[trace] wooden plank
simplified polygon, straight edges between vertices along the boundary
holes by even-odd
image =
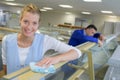
[[[5,27],[0,27],[0,30],[4,31],[13,32],[20,32],[20,30],[19,30],[15,29],[17,30]]]
[[[18,78],[16,79],[23,80],[32,80],[33,77],[37,77],[34,79],[38,80],[42,77],[44,77],[49,74],[36,73],[31,71],[29,67],[25,67],[27,68],[24,68],[11,74],[6,75],[2,78],[10,80],[8,79],[11,79]],[[55,65],[56,70],[57,69],[59,68],[67,62],[61,62]]]
[[[83,44],[82,44],[76,47],[80,50],[84,50],[84,51],[89,49],[95,45],[96,43],[91,42],[87,42]]]
[[[42,78],[46,76],[47,75],[49,74],[36,73],[31,71],[28,72],[22,75],[18,76],[18,79],[21,80],[21,79],[24,80],[34,80],[32,79],[40,80],[40,78]],[[59,68],[67,62],[62,62],[55,65],[56,70],[57,69]]]
[[[0,78],[2,78],[5,74],[3,70],[1,71],[0,72]]]
[[[87,43],[77,46],[77,48],[79,48],[83,53],[87,53],[88,57],[88,62],[86,62],[83,66],[84,69],[79,68],[72,76],[67,79],[70,80],[79,80],[80,75],[84,72],[85,72],[85,69],[88,69],[88,73],[89,73],[90,80],[95,80],[94,77],[94,69],[93,71],[94,68],[92,59],[92,55],[90,51],[86,51],[95,45],[95,43],[93,43],[87,42]]]
[[[70,78],[67,79],[70,80],[77,80],[75,79],[80,77],[79,76],[86,70],[82,69],[78,69]],[[86,69],[88,68],[88,63],[86,63],[82,66]]]
[[[0,34],[0,41],[2,41],[2,38],[5,36],[2,34]]]
[[[30,68],[28,67],[24,67],[26,68],[23,68],[18,71],[14,72],[11,74],[10,74],[3,76],[3,78],[8,79],[10,79],[22,74],[22,73],[26,73],[25,72],[30,70]]]

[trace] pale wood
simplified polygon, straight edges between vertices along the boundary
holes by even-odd
[[[80,50],[84,50],[84,51],[89,49],[95,45],[96,43],[91,42],[87,42],[83,44],[82,44],[76,47]]]
[[[0,78],[2,78],[5,74],[3,70],[1,71],[0,72]]]
[[[94,69],[94,64],[92,58],[92,52],[90,51],[85,52],[87,53],[88,57],[88,68],[89,76],[89,80],[95,80]]]
[[[70,80],[76,80],[74,79],[79,78],[80,74],[81,76],[82,74],[85,70],[83,69],[79,69],[69,78],[67,79]],[[86,69],[88,68],[88,63],[86,63],[82,66]]]
[[[80,26],[75,26],[69,25],[60,24],[56,25],[59,27],[63,27],[75,29],[84,29]]]
[[[17,31],[17,29],[13,29],[5,27],[0,27],[0,30],[3,31],[12,32],[16,33],[20,32],[19,28]],[[2,34],[0,34],[0,39],[2,42],[2,38],[6,35],[4,33]]]
[[[0,30],[4,31],[13,32],[20,32],[20,30],[17,30],[5,27],[0,27]]]
[[[15,76],[20,75],[20,74],[30,70],[30,68],[28,67],[24,67],[26,68],[23,68],[18,71],[14,72],[11,74],[10,74],[3,76],[4,78],[9,79]]]
[[[87,53],[88,57],[88,62],[87,62],[82,66],[84,69],[79,68],[72,76],[67,79],[70,80],[79,80],[80,75],[84,72],[85,72],[85,69],[88,69],[89,77],[90,80],[95,80],[94,73],[94,68],[92,58],[92,53],[88,50],[96,44],[94,43],[86,42],[88,43],[86,43],[82,45],[77,46],[83,53]],[[77,65],[76,67],[78,67]]]
[[[31,80],[35,78],[36,80],[40,80],[39,79],[46,76],[47,75],[49,74],[36,73],[31,71],[28,72],[19,76],[18,77],[19,80],[22,80],[20,79],[25,80]],[[55,65],[56,70],[57,69],[59,68],[67,62],[62,62]]]
[[[82,50],[82,52],[87,53],[88,57],[88,62],[87,62],[81,67],[83,67],[82,69],[79,65],[75,65],[73,66],[78,67],[77,71],[70,77],[69,76],[68,80],[79,80],[80,75],[83,74],[84,71],[85,73],[86,69],[89,74],[89,79],[91,80],[95,80],[94,75],[94,68],[92,58],[92,53],[90,51],[86,51]]]
[[[48,74],[36,73],[31,71],[29,67],[25,67],[27,68],[24,68],[11,74],[6,75],[2,78],[8,79],[12,79],[11,78],[17,77],[17,79],[24,80],[28,80],[34,77],[38,78],[38,80],[42,77],[44,77]],[[55,65],[56,70],[57,69],[59,68],[67,62],[61,62]],[[36,80],[37,80],[37,79],[36,78]]]
[[[0,34],[0,39],[2,42],[2,38],[5,36],[2,34]]]

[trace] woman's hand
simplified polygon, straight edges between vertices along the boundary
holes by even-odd
[[[56,56],[52,57],[47,57],[38,62],[36,65],[43,67],[48,67],[53,64],[55,64],[59,62],[60,62],[60,58]]]
[[[50,57],[43,58],[43,59],[36,64],[37,65],[43,67],[47,67],[53,64],[60,63],[58,62],[64,61],[68,61],[72,60],[77,59],[79,55],[76,50],[72,49],[68,51],[69,52],[62,53],[58,55]],[[80,54],[81,56],[81,51],[79,52]]]

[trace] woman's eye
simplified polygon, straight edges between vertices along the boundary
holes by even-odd
[[[29,22],[26,20],[24,20],[25,25],[27,23]]]
[[[36,25],[37,23],[38,22],[33,22],[33,25]]]

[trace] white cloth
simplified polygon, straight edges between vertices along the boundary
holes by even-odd
[[[20,62],[21,65],[24,65],[24,63],[27,57],[27,55],[29,52],[30,47],[24,48],[18,47],[18,50]]]
[[[45,35],[44,41],[43,46],[44,44],[43,49],[43,55],[47,50],[51,49],[55,49],[54,50],[59,52],[57,53],[63,53],[69,51],[71,49],[75,49],[77,52],[79,56],[78,55],[78,59],[81,55],[81,51],[74,47],[67,45],[64,43],[59,41],[54,38],[51,37],[47,35]],[[3,64],[6,65],[6,55],[4,50],[5,50],[5,46],[3,47],[2,48],[2,56]],[[54,46],[55,44],[56,46]],[[58,45],[56,45],[56,44],[57,44]],[[20,60],[20,62],[21,62],[21,61]],[[4,48],[4,49],[3,49],[3,48]]]

